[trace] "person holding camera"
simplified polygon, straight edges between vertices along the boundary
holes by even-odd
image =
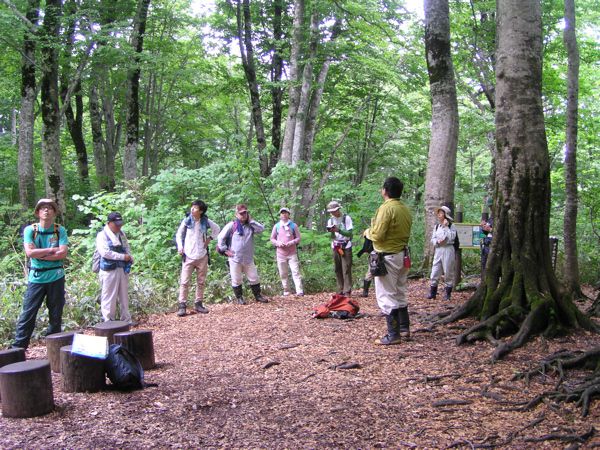
[[[327,231],[331,233],[332,241],[331,245],[333,257],[337,286],[337,292],[343,295],[350,296],[352,288],[352,245],[353,225],[351,217],[347,214],[342,214],[341,209],[341,204],[337,201],[331,201],[327,206],[327,210],[331,215],[326,226]]]

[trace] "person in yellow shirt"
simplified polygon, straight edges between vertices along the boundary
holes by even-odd
[[[409,239],[412,225],[412,216],[407,206],[400,200],[403,190],[403,182],[396,177],[387,177],[380,191],[384,201],[377,210],[375,216],[371,221],[371,227],[365,231],[365,236],[373,242],[374,251],[383,255],[387,271],[387,275],[375,277],[375,287],[377,303],[386,318],[387,328],[387,334],[376,341],[377,344],[386,345],[400,344],[401,338],[410,339],[410,323],[406,297],[407,277],[409,270],[404,263],[404,257],[407,256]]]

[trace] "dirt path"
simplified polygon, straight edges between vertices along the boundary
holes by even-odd
[[[158,367],[146,373],[146,380],[159,386],[129,393],[111,392],[70,394],[62,392],[60,376],[53,374],[56,411],[46,416],[29,419],[0,418],[0,448],[137,448],[160,447],[191,448],[449,448],[562,448],[569,445],[559,440],[532,441],[545,436],[581,435],[600,424],[600,402],[594,401],[589,417],[582,419],[576,405],[544,403],[528,413],[512,411],[515,402],[527,401],[553,386],[554,379],[537,379],[528,386],[522,381],[511,382],[512,375],[543,356],[562,348],[581,349],[600,344],[600,337],[584,333],[549,341],[540,338],[496,364],[490,364],[491,347],[487,343],[458,347],[453,343],[457,328],[444,327],[428,332],[422,322],[426,315],[449,305],[423,298],[427,288],[423,281],[413,281],[409,290],[413,340],[387,349],[372,344],[382,334],[386,322],[379,316],[373,297],[358,300],[365,317],[351,321],[310,319],[311,308],[327,298],[325,294],[295,298],[275,298],[269,304],[211,305],[209,315],[193,314],[180,319],[174,314],[152,316],[137,328],[153,330]],[[28,359],[45,358],[45,346],[35,346],[28,351]],[[584,443],[581,448],[600,446],[600,437],[595,435]],[[457,304],[467,298],[468,293],[455,295],[450,305]],[[352,369],[339,368],[347,362],[360,366]]]

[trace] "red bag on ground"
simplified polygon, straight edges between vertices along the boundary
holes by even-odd
[[[333,294],[329,301],[314,308],[312,315],[313,318],[326,318],[330,317],[343,318],[354,318],[359,311],[360,307],[357,301],[343,295],[337,294]]]

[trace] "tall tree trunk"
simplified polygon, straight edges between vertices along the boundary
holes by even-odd
[[[426,176],[424,205],[425,209],[426,225],[424,260],[424,266],[428,266],[433,250],[429,242],[433,228],[436,222],[435,208],[441,205],[449,205],[453,211],[454,195],[454,186],[459,127],[455,77],[451,55],[450,40],[449,8],[448,0],[425,0],[425,35],[426,55],[432,103],[431,141],[430,141]]]
[[[296,122],[296,118],[300,96],[299,63],[302,41],[303,43],[303,30],[305,6],[304,0],[294,0],[294,11],[293,32],[289,65],[289,79],[288,110],[283,141],[281,149],[281,161],[291,166],[292,161],[292,152]]]
[[[271,170],[269,166],[269,156],[266,150],[266,140],[265,136],[259,85],[256,74],[254,50],[252,42],[252,20],[250,8],[250,0],[237,1],[237,29],[238,39],[242,62],[247,83],[250,95],[252,117],[258,150],[259,163],[261,176],[265,177],[269,175]]]
[[[143,50],[143,43],[150,1],[151,0],[138,0],[137,12],[134,18],[134,22],[131,40],[131,45],[135,53],[133,66],[128,72],[127,105],[125,148],[123,154],[123,174],[125,180],[132,180],[137,178],[137,156],[139,133],[139,83],[141,71],[140,64],[140,55]]]
[[[58,72],[58,58],[57,45],[59,32],[61,8],[61,0],[47,0],[45,10],[43,27],[45,39],[41,49],[42,60],[41,103],[42,119],[43,123],[42,132],[42,154],[44,163],[46,195],[56,200],[59,207],[61,217],[66,213],[64,172],[62,164],[60,142],[60,126]]]
[[[32,35],[33,28],[25,32],[23,47],[23,53],[21,65],[21,109],[19,119],[19,147],[18,164],[19,200],[23,209],[30,209],[35,203],[35,181],[33,160],[34,128],[35,118],[36,82],[35,53],[36,45]],[[38,23],[40,0],[28,0],[26,18],[32,25]]]
[[[274,168],[279,160],[281,149],[282,104],[283,90],[280,85],[283,72],[283,59],[281,55],[283,43],[282,20],[283,4],[283,0],[274,0],[273,5],[273,46],[272,50],[273,54],[271,69],[271,78],[272,86],[271,90],[272,102],[272,117],[271,140],[272,148],[269,157],[269,167]]]
[[[87,152],[83,130],[83,100],[81,92],[81,84],[80,77],[73,74],[70,66],[73,55],[77,12],[77,4],[74,0],[70,0],[65,3],[65,14],[68,19],[65,29],[65,41],[63,55],[63,63],[61,73],[60,93],[66,122],[75,150],[77,157],[78,176],[83,185],[89,185],[89,172]],[[74,112],[71,102],[71,91],[75,96],[75,110]]]
[[[499,359],[515,348],[524,344],[532,334],[552,335],[569,327],[582,327],[593,329],[594,325],[574,304],[571,297],[560,289],[552,268],[549,243],[550,199],[550,169],[542,104],[542,49],[541,4],[536,0],[498,0],[498,34],[496,104],[497,151],[495,187],[493,210],[494,224],[494,235],[484,279],[470,300],[451,314],[444,322],[449,322],[470,314],[477,316],[482,320],[458,337],[457,343],[486,339],[497,344],[496,338],[517,333],[512,339],[499,345],[493,353],[492,360]]]
[[[568,57],[568,74],[566,136],[565,163],[565,187],[566,193],[564,217],[564,237],[565,257],[564,272],[565,284],[568,292],[573,292],[575,296],[581,297],[582,295],[579,277],[579,270],[576,231],[578,207],[577,178],[577,158],[578,108],[579,76],[579,64],[580,60],[576,35],[575,4],[574,0],[564,0],[565,17],[564,40]]]
[[[93,148],[94,162],[96,169],[96,174],[99,190],[111,190],[110,187],[107,172],[105,146],[102,128],[102,113],[98,96],[98,88],[93,81],[90,87],[89,98],[90,123],[91,127]]]

